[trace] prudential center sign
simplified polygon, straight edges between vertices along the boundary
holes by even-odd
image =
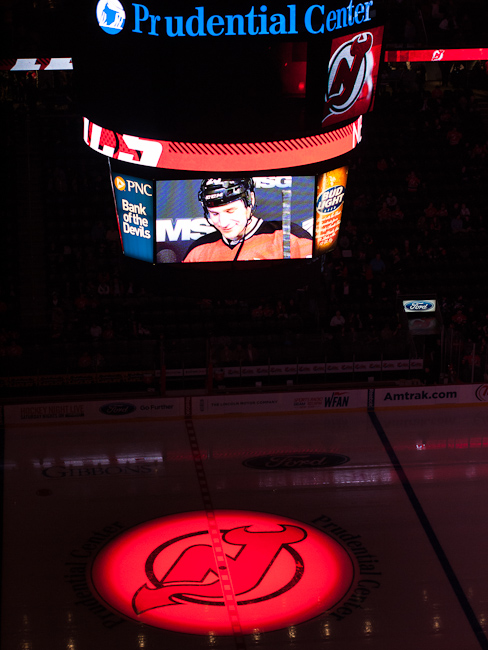
[[[155,13],[145,4],[132,3],[130,12],[132,32],[152,36],[180,37],[227,36],[295,35],[304,31],[313,35],[326,33],[367,23],[375,17],[374,0],[355,3],[351,0],[348,4],[336,9],[327,9],[324,4],[313,4],[304,9],[294,4],[286,5],[286,10],[281,13],[271,13],[266,5],[252,6],[246,14],[214,14],[203,6],[194,7],[194,12],[186,16],[162,16]],[[126,12],[122,3],[117,0],[100,0],[96,9],[97,22],[106,33],[113,35],[121,32],[126,23]]]

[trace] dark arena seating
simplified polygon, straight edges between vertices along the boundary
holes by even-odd
[[[0,304],[0,385],[4,394],[13,397],[98,393],[257,390],[261,387],[348,385],[372,382],[429,384],[488,381],[488,244],[486,194],[488,183],[488,70],[485,62],[382,64],[374,111],[364,117],[363,140],[349,156],[349,178],[338,247],[330,254],[292,266],[202,273],[183,272],[130,259],[122,255],[106,158],[85,146],[71,71],[0,72],[0,122],[3,168]],[[466,46],[486,35],[486,8],[483,2],[449,2],[442,16],[433,11],[438,2],[390,2],[385,49]],[[439,306],[435,335],[413,335],[401,311],[402,298],[435,297]],[[358,363],[376,361],[384,364],[365,372]],[[409,362],[406,368],[384,365],[387,360]],[[267,368],[259,378],[245,368]],[[342,372],[335,371],[332,364],[347,364]]]

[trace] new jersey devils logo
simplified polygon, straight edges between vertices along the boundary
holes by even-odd
[[[478,387],[475,392],[476,398],[480,401],[488,401],[488,384],[483,384],[479,386]]]
[[[368,55],[373,45],[373,35],[368,31],[355,36],[352,40],[343,43],[334,53],[329,63],[329,70],[328,87],[326,92],[323,122],[332,115],[344,114],[353,106],[360,96],[364,86],[371,75],[372,69],[372,62]]]
[[[199,634],[232,634],[228,608],[237,609],[241,629],[245,633],[275,629],[307,620],[334,606],[347,592],[353,580],[354,567],[350,557],[339,543],[313,527],[282,517],[243,511],[216,511],[215,516],[217,527],[210,530],[205,512],[190,513],[154,520],[125,533],[108,544],[97,557],[92,568],[92,582],[98,596],[122,614],[140,622],[166,629]],[[266,604],[273,598],[273,608]]]
[[[238,597],[237,604],[242,605],[270,599],[292,588],[300,579],[303,573],[303,562],[299,553],[290,546],[306,539],[307,531],[295,526],[281,526],[281,531],[253,531],[251,525],[223,532],[223,541],[237,548],[234,556],[225,553],[231,565],[230,570],[235,595]],[[208,536],[207,530],[186,536],[185,540],[191,544],[181,554],[161,580],[157,579],[154,570],[156,560],[176,539],[157,547],[146,562],[146,574],[151,586],[144,584],[134,596],[133,605],[135,611],[138,615],[152,608],[191,602],[209,605],[224,606],[224,596],[214,551],[211,544],[200,543],[200,536]],[[273,565],[282,549],[292,555],[295,565],[293,576],[284,584],[271,593],[261,596],[255,594],[266,573],[273,570]]]

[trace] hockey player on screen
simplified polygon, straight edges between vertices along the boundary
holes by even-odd
[[[255,184],[252,178],[212,178],[202,180],[198,197],[203,208],[205,217],[215,231],[196,240],[189,248],[182,262],[198,262],[239,261],[292,258],[303,258],[312,256],[312,238],[309,233],[294,223],[290,223],[289,232],[284,236],[282,221],[264,221],[255,215],[256,205]],[[284,254],[285,248],[289,253]]]

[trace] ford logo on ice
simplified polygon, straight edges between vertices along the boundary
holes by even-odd
[[[302,454],[276,455],[262,456],[246,459],[243,463],[244,466],[255,469],[268,470],[319,469],[341,465],[347,463],[350,459],[345,455],[334,453],[306,453]]]
[[[404,301],[403,303],[405,312],[430,312],[435,311],[436,302],[432,300],[413,300],[409,301]]]
[[[104,414],[114,416],[125,415],[133,412],[137,409],[133,404],[120,402],[122,403],[110,403],[100,407],[99,411]]]

